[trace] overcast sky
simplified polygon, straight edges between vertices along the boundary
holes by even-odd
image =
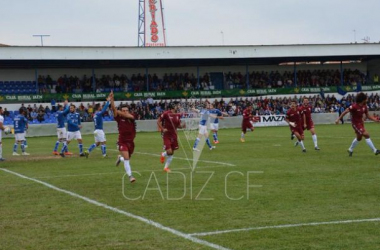
[[[165,21],[167,33],[168,46],[196,45],[222,45],[224,40],[224,45],[259,45],[282,44],[347,43],[354,42],[355,36],[358,43],[368,36],[371,42],[380,42],[380,0],[374,0],[196,0],[163,0]],[[52,36],[44,39],[45,46],[137,46],[138,8],[138,0],[0,0],[0,43],[12,45],[40,45],[40,39],[31,36],[35,34],[48,34]]]

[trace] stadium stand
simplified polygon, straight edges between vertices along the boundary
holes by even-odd
[[[247,98],[232,98],[227,101],[222,98],[213,102],[215,107],[219,109],[223,112],[227,112],[231,116],[240,116],[245,108],[250,102],[253,106],[256,115],[275,115],[286,114],[291,100],[295,99],[301,104],[303,97],[249,97]],[[339,99],[332,95],[327,95],[324,99],[319,95],[314,95],[308,96],[309,100],[313,108],[312,113],[333,113],[338,112],[341,106],[347,108],[354,102],[355,94],[350,94]],[[151,102],[147,100],[140,100],[127,103],[132,113],[134,113],[137,120],[146,120],[157,119],[162,112],[167,109],[169,102],[168,100],[155,101]],[[36,103],[25,107],[22,105],[27,111],[27,118],[31,124],[35,124],[56,123],[54,108],[49,106],[43,107],[41,104],[38,108]],[[81,103],[76,111],[80,114],[82,122],[92,122],[93,109],[93,105],[89,103],[85,104]],[[380,96],[377,94],[372,94],[368,96],[368,106],[370,111],[380,111]],[[5,109],[4,115],[5,119],[5,125],[11,125],[13,122],[13,117],[18,114],[18,111],[9,111]],[[104,121],[113,121],[112,109],[108,109],[104,116]],[[191,106],[196,106],[200,105],[199,101],[193,101],[191,102],[183,102],[182,105]]]

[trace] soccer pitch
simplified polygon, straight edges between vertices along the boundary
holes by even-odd
[[[3,150],[6,161],[0,163],[0,249],[240,249],[377,249],[380,245],[380,177],[379,156],[375,156],[363,140],[356,148],[351,159],[346,152],[355,135],[350,124],[316,126],[320,151],[315,151],[310,133],[305,131],[307,153],[302,153],[299,147],[295,148],[288,127],[257,128],[253,133],[247,133],[245,143],[240,142],[240,129],[219,130],[220,144],[212,151],[205,147],[196,168],[192,171],[192,162],[185,158],[192,158],[192,141],[187,142],[183,131],[179,132],[181,140],[180,146],[171,165],[172,173],[167,174],[162,171],[163,166],[159,161],[159,154],[163,148],[160,133],[138,133],[135,141],[136,147],[131,163],[137,182],[131,185],[124,176],[123,166],[115,167],[116,151],[116,134],[107,134],[108,158],[103,159],[98,148],[87,158],[79,158],[77,143],[73,141],[68,147],[76,156],[63,158],[51,155],[56,137],[28,138],[30,156],[11,156],[14,139],[3,139]],[[380,128],[378,124],[366,124],[375,146],[380,147]],[[86,149],[93,141],[93,136],[83,136]]]

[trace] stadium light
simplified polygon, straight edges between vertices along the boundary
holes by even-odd
[[[40,37],[41,41],[41,46],[45,46],[43,44],[43,37],[50,37],[50,35],[33,35],[33,37]]]

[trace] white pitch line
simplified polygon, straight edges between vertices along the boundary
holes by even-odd
[[[207,241],[196,238],[192,236],[171,228],[164,226],[161,224],[145,218],[119,209],[97,201],[93,200],[89,198],[64,189],[59,188],[48,183],[35,179],[26,176],[9,170],[8,169],[0,168],[0,170],[19,177],[23,179],[29,180],[40,184],[56,191],[67,194],[73,197],[78,198],[96,206],[101,207],[137,220],[139,221],[155,227],[164,231],[166,231],[185,239],[204,246],[207,246],[214,249],[223,250],[232,250],[221,246]]]
[[[198,160],[199,162],[210,163],[224,165],[228,166],[235,167],[236,165],[228,163],[212,161],[202,160]],[[137,154],[147,155],[154,156],[159,156],[157,157],[161,156],[159,154],[155,154],[139,152],[134,152]],[[175,157],[175,156],[172,158],[176,159],[189,161],[193,161],[193,159],[184,158],[180,157]]]
[[[84,174],[70,175],[66,175],[46,176],[35,176],[30,178],[41,179],[59,178],[72,177],[91,176],[111,175],[114,174],[120,174],[124,175],[126,173],[124,172],[119,171],[116,171],[112,172],[97,173],[89,174]],[[161,167],[160,169],[151,170],[147,170],[131,171],[135,173],[148,172],[162,172],[163,170]],[[218,168],[223,166],[204,166],[199,168],[201,170],[205,168]],[[189,167],[186,167],[182,168],[173,168],[172,171],[183,170],[189,170]]]
[[[340,221],[320,222],[305,223],[297,224],[292,224],[282,225],[272,226],[256,227],[237,229],[218,231],[209,232],[195,233],[190,234],[188,235],[195,236],[204,236],[221,234],[238,232],[247,231],[262,230],[269,229],[290,228],[294,227],[313,226],[323,225],[340,224],[358,223],[367,222],[380,222],[380,218],[374,218],[370,219],[350,220]]]
[[[120,174],[124,174],[125,173],[118,171],[119,172],[114,171],[116,172],[108,172],[100,173],[86,174],[70,175],[63,175],[49,176],[31,177],[34,178],[38,179],[51,178],[56,178],[67,177],[71,177],[88,176],[93,176],[104,175],[120,173]]]
[[[236,167],[236,165],[228,163],[222,162],[212,161],[202,160],[198,160],[199,162],[210,163],[222,165],[234,167]],[[160,154],[156,154],[141,152],[133,152],[136,154],[147,155],[156,157],[160,157],[161,156]],[[189,161],[193,161],[193,159],[178,157],[175,156],[172,158],[176,159]],[[106,150],[113,151],[119,152],[120,151],[112,149],[108,149]]]

